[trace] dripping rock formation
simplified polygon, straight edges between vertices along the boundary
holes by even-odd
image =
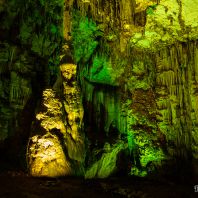
[[[17,161],[34,176],[46,176],[53,177],[69,175],[78,175],[88,178],[105,178],[113,175],[120,176],[145,176],[174,174],[192,176],[196,177],[198,172],[198,29],[197,0],[113,0],[109,1],[99,0],[53,0],[49,2],[44,0],[31,1],[7,0],[0,1],[0,15],[4,21],[0,29],[0,118],[0,151],[8,156],[15,155],[2,160],[10,162]]]

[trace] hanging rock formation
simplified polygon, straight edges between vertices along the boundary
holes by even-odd
[[[27,103],[28,99],[30,99],[32,92],[31,79],[34,75],[33,71],[31,71],[31,63],[27,54],[23,54],[19,55],[20,52],[16,50],[20,50],[15,47],[16,46],[11,46],[7,43],[1,43],[1,51],[0,55],[1,59],[0,58],[1,69],[0,73],[1,77],[0,84],[1,102],[1,130],[0,141],[5,139],[14,133],[18,124],[12,122],[19,122],[18,118]],[[26,76],[28,72],[29,76]]]
[[[142,176],[160,169],[163,164],[173,164],[176,168],[181,161],[190,165],[192,158],[194,164],[197,158],[196,100],[197,47],[198,29],[197,6],[195,1],[172,1],[166,0],[145,2],[140,0],[118,1],[110,1],[106,2],[98,0],[83,1],[79,0],[69,4],[76,9],[70,13],[71,25],[65,26],[65,32],[71,32],[71,40],[73,47],[73,55],[79,69],[78,73],[82,89],[83,102],[85,110],[85,133],[88,138],[88,147],[89,153],[87,163],[88,168],[87,177],[106,177],[114,172],[119,172],[119,152],[114,152],[115,158],[111,163],[111,168],[103,161],[108,153],[105,148],[109,143],[111,151],[120,140],[129,147],[123,150],[131,167],[129,174]],[[107,165],[110,173],[101,172]]]
[[[0,42],[0,112],[0,151],[2,152],[12,145],[14,139],[20,140],[20,135],[23,135],[22,141],[25,145],[30,135],[27,151],[28,168],[31,175],[38,176],[44,176],[83,175],[87,178],[99,177],[104,178],[115,174],[144,176],[156,173],[167,173],[177,171],[178,175],[190,175],[190,170],[193,165],[195,173],[198,156],[198,130],[197,126],[198,118],[197,94],[198,70],[198,27],[197,0],[100,0],[58,0],[44,1],[2,0],[0,4],[0,16],[4,19],[0,28],[0,37],[4,42]],[[35,110],[35,119],[32,117]]]
[[[18,46],[12,45],[7,42],[3,43],[0,43],[0,146],[2,154],[1,155],[1,159],[4,159],[16,164],[16,166],[20,166],[25,164],[21,158],[25,159],[24,153],[26,149],[27,139],[29,138],[29,134],[27,132],[30,128],[35,106],[36,101],[36,97],[33,99],[34,88],[32,84],[36,79],[35,71],[32,64],[32,57],[27,53],[22,51]]]

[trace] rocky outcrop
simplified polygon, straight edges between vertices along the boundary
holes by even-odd
[[[61,102],[55,95],[54,91],[50,89],[43,91],[43,105],[44,111],[37,114],[36,118],[40,123],[38,129],[33,129],[32,133],[33,133],[28,146],[28,151],[27,155],[28,159],[28,165],[30,174],[34,176],[50,176],[52,177],[57,176],[70,175],[72,170],[70,163],[66,157],[63,150],[65,146],[63,140],[63,138],[66,133],[66,129],[64,123],[62,119],[64,116]]]
[[[33,136],[31,139],[31,144],[30,146],[28,155],[29,159],[29,172],[32,176],[41,177],[43,176],[48,177],[54,177],[70,175],[72,174],[72,170],[71,165],[67,158],[66,158],[59,140],[57,136],[50,134],[48,134],[41,137],[39,136]]]
[[[197,18],[195,1],[172,1],[166,0],[145,2],[140,0],[132,1],[114,1],[103,3],[99,1],[75,1],[73,5],[77,10],[69,16],[73,19],[71,28],[72,41],[74,49],[73,55],[78,65],[85,111],[85,132],[88,138],[90,151],[87,165],[93,168],[88,169],[89,178],[91,173],[97,177],[96,165],[105,166],[102,161],[106,141],[112,145],[121,140],[128,144],[128,158],[131,165],[130,174],[143,176],[156,170],[166,162],[173,160],[191,163],[189,159],[197,159],[196,126],[196,104],[196,71],[197,63],[196,59],[197,43]],[[116,159],[110,169],[113,170],[116,165]]]
[[[95,177],[98,178],[106,178],[111,175],[115,174],[117,171],[117,161],[122,160],[127,160],[125,159],[118,159],[120,154],[128,147],[121,141],[120,141],[111,148],[111,147],[107,142],[106,145],[104,147],[104,152],[102,156],[99,161],[97,161],[86,171],[85,178],[88,179]],[[126,166],[121,168],[123,168],[123,170],[127,168]],[[126,162],[125,162],[123,163],[128,163]],[[126,170],[125,170],[126,172],[128,171]]]
[[[72,64],[64,64],[59,67],[61,73],[54,86],[54,90],[50,89],[46,89],[43,93],[43,100],[36,116],[36,122],[33,126],[31,138],[29,141],[27,157],[28,157],[28,168],[31,175],[36,176],[44,176],[53,177],[69,175],[80,175],[84,174],[84,167],[83,165],[85,157],[85,145],[82,127],[83,110],[81,102],[81,98],[78,86],[76,80],[76,65]]]
[[[21,115],[24,124],[28,121],[24,131],[28,137],[32,118],[26,118],[28,107],[33,111],[35,107],[31,102],[41,98],[37,107],[35,119],[32,126],[27,155],[28,167],[31,175],[39,176],[85,175],[86,178],[98,177],[103,178],[115,174],[133,175],[144,176],[161,170],[168,165],[173,165],[170,170],[186,171],[198,159],[197,104],[197,47],[198,29],[197,6],[195,0],[113,0],[109,1],[97,0],[65,0],[64,6],[62,1],[30,1],[24,6],[18,1],[17,7],[12,5],[15,0],[9,1],[9,7],[5,2],[0,0],[0,14],[5,18],[9,14],[9,20],[0,26],[0,37],[7,42],[1,43],[0,58],[0,79],[1,104],[0,138],[3,142],[9,138],[11,134],[21,130],[18,119]],[[32,16],[27,15],[32,11]]]
[[[58,46],[56,39],[60,42],[62,39],[60,32],[57,28],[58,24],[62,22],[62,16],[56,15],[52,16],[50,13],[50,21],[48,17],[49,12],[56,8],[59,12],[61,9],[62,1],[51,1],[49,7],[45,7],[45,2],[43,1],[28,2],[21,0],[0,0],[0,18],[2,23],[0,29],[0,97],[0,152],[0,161],[6,161],[11,164],[12,168],[16,168],[16,166],[26,168],[25,155],[28,139],[30,134],[31,124],[34,118],[34,114],[36,105],[40,98],[43,90],[46,86],[53,84],[56,79],[56,74],[58,70],[55,66],[59,64],[59,56],[56,51]],[[45,21],[49,21],[49,23],[45,23]],[[49,29],[51,33],[49,35]],[[43,31],[46,31],[46,35]]]

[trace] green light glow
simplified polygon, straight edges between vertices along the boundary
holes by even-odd
[[[97,26],[95,22],[87,17],[79,16],[81,15],[77,12],[73,12],[72,31],[72,41],[74,52],[74,57],[76,62],[78,63],[80,60],[84,62],[88,61],[96,48],[98,44],[98,40],[97,42],[96,39],[97,37],[102,35]]]

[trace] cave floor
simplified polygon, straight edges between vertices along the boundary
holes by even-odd
[[[164,180],[157,179],[159,180],[136,178],[130,178],[130,180],[125,178],[111,177],[113,178],[102,180],[85,180],[81,178],[73,178],[71,177],[54,179],[50,178],[34,178],[27,175],[21,172],[16,172],[6,172],[0,174],[0,198],[86,198],[106,198],[104,197],[113,198],[117,198],[121,197],[126,198],[175,198],[179,197],[184,198],[191,198],[198,197],[198,191],[196,194],[194,191],[194,186],[193,182],[180,182]]]

